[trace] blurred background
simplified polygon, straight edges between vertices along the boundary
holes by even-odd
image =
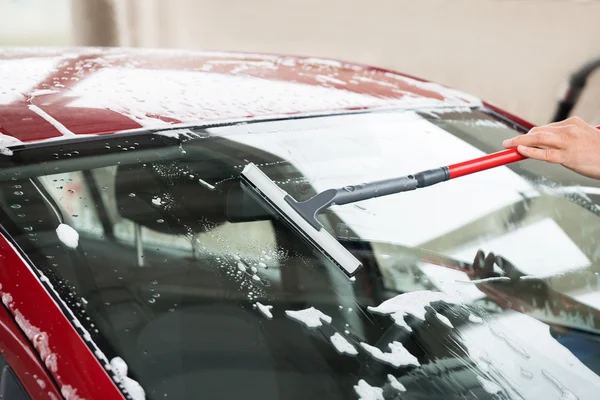
[[[600,55],[600,0],[302,0],[82,0],[0,0],[0,45],[45,46],[64,46],[81,45],[176,48],[277,53],[333,58],[385,67],[447,85],[476,95],[536,124],[549,122],[553,116],[558,96],[570,74],[582,65]],[[591,75],[585,90],[573,113],[595,124],[600,124],[600,71]]]

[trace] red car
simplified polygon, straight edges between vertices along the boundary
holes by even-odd
[[[255,54],[84,48],[70,49],[0,49],[0,289],[4,306],[0,310],[0,398],[13,399],[333,399],[595,399],[600,388],[599,258],[600,214],[598,184],[558,166],[528,160],[417,191],[335,207],[318,217],[323,226],[360,260],[364,268],[351,279],[287,228],[268,208],[243,194],[238,174],[251,161],[298,201],[325,189],[396,176],[458,162],[502,149],[502,140],[527,131],[531,125],[469,95],[391,71],[330,60]]]

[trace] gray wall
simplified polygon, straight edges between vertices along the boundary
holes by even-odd
[[[435,81],[475,94],[537,124],[547,122],[551,116],[557,95],[565,79],[572,70],[592,57],[600,56],[600,2],[591,0],[350,0],[103,0],[112,3],[116,16],[118,43],[129,46],[168,47],[286,53],[336,58],[387,67]],[[75,30],[82,44],[94,43],[93,35],[103,35],[113,40],[106,31],[111,23],[89,24],[89,12],[79,10],[91,4],[98,9],[101,0],[72,0],[79,23]],[[600,124],[600,73],[594,76],[576,112],[591,122]]]

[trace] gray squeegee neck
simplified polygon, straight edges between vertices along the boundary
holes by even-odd
[[[322,226],[317,219],[318,214],[324,211],[332,205],[342,205],[413,190],[445,181],[450,178],[448,168],[444,167],[420,172],[416,174],[402,177],[383,180],[369,183],[365,183],[336,189],[329,189],[324,191],[305,201],[298,202],[289,195],[285,195],[285,201],[312,226],[317,230],[321,230]]]

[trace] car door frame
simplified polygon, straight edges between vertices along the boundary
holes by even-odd
[[[75,325],[82,326],[73,316],[67,317],[65,304],[54,290],[48,279],[28,261],[26,257],[16,246],[0,226],[0,292],[3,305],[0,309],[0,350],[28,393],[33,398],[101,399],[105,400],[126,399],[115,383],[118,379],[107,362],[101,364],[100,357],[106,359],[100,350],[92,351],[95,344],[84,341],[84,333],[76,329]],[[40,379],[45,383],[41,384],[36,379]]]

